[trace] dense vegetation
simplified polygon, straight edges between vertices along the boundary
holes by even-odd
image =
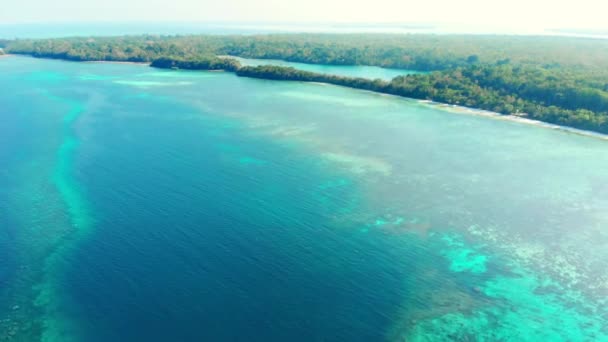
[[[276,79],[323,82],[405,96],[485,109],[507,114],[517,114],[548,122],[608,133],[608,40],[555,37],[366,34],[354,35],[319,34],[287,34],[283,35],[237,36],[130,36],[122,37],[0,41],[10,53],[27,54],[35,56],[79,61],[94,60],[151,62],[154,67],[169,68],[236,71],[242,76]],[[288,68],[271,67],[241,68],[237,61],[215,57],[219,55],[234,55],[244,57],[281,59],[300,62],[348,65],[369,65],[420,70],[433,72],[396,78],[390,82],[315,74]]]
[[[10,53],[31,55],[35,57],[53,58],[77,61],[116,61],[139,62],[151,62],[156,59],[166,57],[188,60],[205,59],[216,54],[220,40],[215,36],[185,37],[126,36],[121,37],[72,38],[60,39],[32,40],[16,40],[6,45]]]
[[[137,36],[51,39],[43,40],[16,40],[7,44],[14,53],[23,53],[40,56],[81,60],[114,60],[150,62],[156,58],[165,57],[196,58],[211,55],[230,55],[259,58],[273,58],[299,62],[350,65],[371,65],[429,71],[450,69],[475,63],[492,64],[509,62],[513,64],[531,64],[549,67],[584,67],[602,70],[608,69],[608,41],[602,40],[554,37],[443,35],[337,34],[286,34],[282,35],[231,36],[198,35],[194,36]]]
[[[208,56],[195,59],[187,59],[164,57],[156,59],[150,63],[152,67],[170,69],[201,70],[214,70],[237,71],[241,66],[237,60],[229,58],[221,58],[214,56]]]

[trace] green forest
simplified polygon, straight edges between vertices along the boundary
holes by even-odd
[[[278,34],[274,35],[229,36],[198,35],[192,36],[139,36],[0,41],[0,45],[9,53],[78,61],[92,60],[146,62],[154,67],[174,69],[235,71],[240,76],[285,80],[323,82],[397,95],[489,110],[597,132],[608,133],[608,40],[558,37],[471,35],[321,34]],[[311,73],[288,68],[271,66],[243,67],[234,59],[217,57],[228,55],[253,58],[281,59],[296,62],[341,65],[367,65],[425,71],[429,73],[396,77],[391,82]]]
[[[165,57],[163,57],[153,60],[150,65],[157,68],[172,69],[197,70],[214,70],[237,71],[241,66],[239,62],[234,59],[228,58],[220,58],[213,56],[204,56],[196,59],[180,59]]]

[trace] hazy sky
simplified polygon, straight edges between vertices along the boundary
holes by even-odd
[[[184,0],[1,0],[0,23],[44,22],[105,21],[192,21],[271,22],[378,22],[420,23],[424,22],[461,23],[513,27],[535,27],[607,28],[608,0],[602,0],[389,0]]]

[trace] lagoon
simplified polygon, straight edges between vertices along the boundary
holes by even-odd
[[[608,241],[608,148],[605,140],[514,122],[452,112],[433,104],[328,85],[240,78],[231,73],[160,71],[137,65],[78,63],[10,56],[0,60],[0,256],[0,341],[47,341],[239,341],[444,341],[471,339],[518,341],[607,341]]]
[[[361,66],[337,65],[315,64],[302,63],[273,59],[261,59],[245,58],[233,56],[228,56],[239,61],[244,66],[249,66],[272,65],[286,67],[292,67],[299,70],[317,73],[349,77],[356,77],[372,79],[380,79],[388,81],[398,76],[402,76],[421,73],[423,72],[412,70],[385,68],[374,66]]]

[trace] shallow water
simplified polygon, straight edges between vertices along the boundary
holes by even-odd
[[[159,71],[136,65],[86,64],[13,57],[0,60],[0,248],[0,341],[202,341],[244,340],[407,341],[497,340],[514,341],[607,341],[608,247],[608,152],[606,141],[514,122],[453,113],[431,104],[333,86],[241,78],[229,73]]]
[[[255,59],[230,56],[238,61],[244,66],[277,65],[275,66],[291,67],[300,70],[317,73],[351,77],[358,77],[372,79],[390,80],[398,76],[422,73],[422,72],[413,70],[385,68],[374,66],[359,66],[337,65],[312,64],[292,62],[282,60],[270,59]]]

